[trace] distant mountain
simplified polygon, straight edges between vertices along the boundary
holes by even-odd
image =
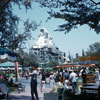
[[[33,48],[41,48],[46,47],[56,49],[56,47],[52,40],[52,39],[48,33],[48,32],[45,28],[41,28],[43,29],[40,29],[40,33],[37,40],[34,45]]]
[[[51,62],[49,61],[54,61],[60,63],[64,63],[64,58],[65,60],[64,53],[59,50],[59,49],[54,43],[48,32],[45,28],[41,28],[43,29],[40,29],[40,33],[37,40],[34,44],[32,48],[31,49],[31,53],[35,54],[37,57],[40,64],[42,63],[43,64]]]

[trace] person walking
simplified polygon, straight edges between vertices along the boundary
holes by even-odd
[[[82,76],[81,74],[83,80],[83,84],[86,84],[86,77],[87,73],[86,68],[83,68],[82,72]]]
[[[43,69],[42,72],[42,73],[40,77],[41,85],[41,90],[40,90],[42,93],[43,89],[45,89],[46,76],[45,72],[44,71]]]
[[[37,89],[37,72],[35,67],[32,67],[33,71],[33,72],[28,74],[31,76],[31,80],[30,84],[31,88],[31,92],[32,100],[40,100],[39,99]],[[36,97],[36,99],[34,98]],[[35,97],[34,96],[35,94]]]
[[[70,81],[72,85],[72,90],[74,94],[76,91],[76,86],[77,74],[72,70],[70,70],[71,74],[70,72],[69,81]]]
[[[95,69],[95,73],[96,81],[99,81],[99,70],[97,69]]]
[[[69,74],[67,70],[66,69],[64,74],[65,82],[64,82],[66,89],[68,87],[69,83]]]
[[[54,78],[54,74],[55,73],[51,72],[49,78],[50,87],[54,87],[53,86],[55,82]]]

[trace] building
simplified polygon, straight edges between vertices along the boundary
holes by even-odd
[[[64,63],[64,58],[65,60],[64,53],[60,51],[58,47],[57,48],[53,41],[48,32],[45,28],[41,28],[43,29],[40,29],[40,33],[37,40],[34,44],[32,48],[31,49],[31,53],[35,54],[37,57],[40,65],[41,64],[45,64],[51,62],[49,61],[54,61],[60,63],[58,64]]]

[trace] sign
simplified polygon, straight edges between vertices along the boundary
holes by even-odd
[[[95,94],[99,95],[99,91],[98,87],[94,86],[83,86],[81,89],[81,93],[91,94]]]
[[[81,92],[81,88],[83,85],[83,81],[82,77],[79,77],[77,80],[77,91],[80,92]]]

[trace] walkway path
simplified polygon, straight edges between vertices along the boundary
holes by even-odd
[[[19,92],[14,93],[10,93],[8,96],[8,100],[33,100],[31,99],[30,86],[30,77],[27,81],[24,77],[24,79],[22,79],[22,83],[24,84],[26,88],[25,87],[25,92],[17,93]],[[45,100],[43,99],[44,97],[44,93],[46,93],[50,91],[49,85],[47,84],[46,83],[46,88],[42,93],[40,90],[40,82],[38,78],[38,90],[39,100]]]

